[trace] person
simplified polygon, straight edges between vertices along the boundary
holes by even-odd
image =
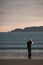
[[[31,46],[33,43],[32,39],[31,39],[27,41],[27,45],[28,51],[28,59],[31,59]]]

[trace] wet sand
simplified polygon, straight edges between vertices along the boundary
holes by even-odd
[[[29,59],[0,59],[0,65],[43,65],[43,60],[35,59],[37,60]]]

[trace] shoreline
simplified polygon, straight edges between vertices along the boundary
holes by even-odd
[[[24,60],[28,59],[28,55],[27,57],[25,56],[16,56],[18,57],[14,56],[0,56],[1,61],[2,60],[6,60],[5,59],[7,60],[12,59],[10,60],[14,59],[16,60],[19,59],[23,59],[21,60],[26,59]],[[36,56],[32,56],[31,59],[34,60],[43,60],[43,57]]]
[[[28,51],[26,50],[0,50],[0,59],[28,59]],[[43,50],[32,50],[32,57],[31,55],[32,59],[43,59]]]

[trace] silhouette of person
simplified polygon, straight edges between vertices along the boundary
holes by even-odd
[[[28,59],[31,59],[31,45],[33,44],[32,39],[31,39],[27,41],[27,45],[28,51]]]

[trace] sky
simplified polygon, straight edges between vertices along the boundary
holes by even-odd
[[[0,0],[0,32],[5,32],[10,31],[17,28],[22,28],[22,29],[26,27],[39,26],[43,26],[43,0]]]

